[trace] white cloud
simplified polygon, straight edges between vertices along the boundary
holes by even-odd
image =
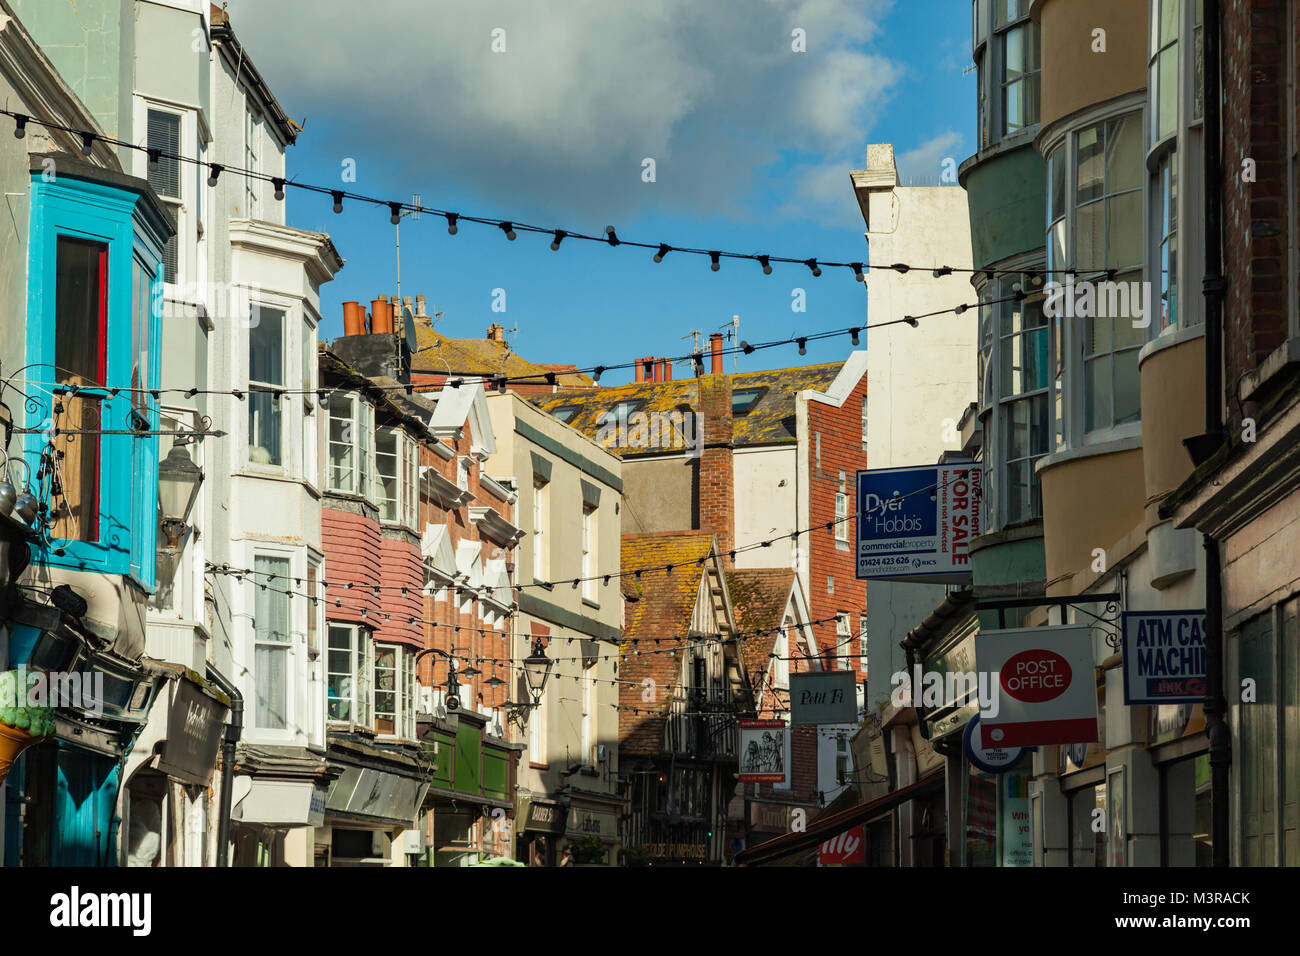
[[[900,183],[906,184],[909,178],[915,178],[919,184],[938,185],[944,170],[944,162],[950,159],[958,166],[964,157],[958,155],[957,149],[963,142],[962,134],[949,130],[896,157],[896,166]]]
[[[862,155],[876,112],[902,73],[896,64],[869,49],[889,0],[660,0],[656,2],[456,0],[315,0],[293,16],[266,0],[229,0],[233,28],[291,116],[310,120],[298,148],[358,159],[357,191],[366,192],[367,169],[391,168],[430,199],[447,180],[508,209],[618,215],[646,207],[737,213],[765,168],[781,159],[808,166]],[[825,199],[826,180],[802,175],[796,181],[810,202]],[[645,185],[640,178],[644,157],[656,159],[657,183]],[[807,53],[791,51],[791,30],[806,31]],[[492,30],[505,29],[506,53],[491,52]],[[845,178],[836,201],[852,206]],[[339,135],[326,142],[321,129],[327,126]]]

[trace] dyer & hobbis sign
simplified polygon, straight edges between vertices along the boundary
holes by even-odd
[[[968,461],[939,465],[859,471],[857,475],[858,506],[856,551],[857,578],[934,583],[970,583],[969,547],[970,539],[980,532],[980,465]]]

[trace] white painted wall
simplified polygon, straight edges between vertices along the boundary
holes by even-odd
[[[933,464],[943,451],[957,447],[955,421],[977,394],[977,308],[958,315],[950,313],[920,319],[916,329],[904,323],[869,330],[866,338],[868,389],[867,462],[871,469]],[[870,262],[876,266],[868,275],[868,322],[874,324],[932,312],[975,301],[969,272],[934,278],[932,267],[971,268],[972,259],[966,191],[959,187],[897,187],[892,145],[868,147],[867,186],[856,172],[853,177],[864,215]],[[888,697],[890,675],[906,667],[899,641],[944,599],[943,585],[868,582],[869,708]],[[902,262],[914,267],[905,274],[879,266]]]
[[[735,449],[733,460],[735,500],[735,547],[740,548],[782,535],[787,536],[796,530],[797,450],[794,444],[779,446]],[[758,548],[736,554],[736,568],[791,568],[793,559],[792,544],[788,537],[765,548]]]

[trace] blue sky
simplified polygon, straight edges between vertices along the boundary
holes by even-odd
[[[868,257],[847,171],[864,166],[867,143],[893,142],[903,175],[936,178],[943,158],[964,159],[973,149],[975,76],[961,71],[970,64],[970,8],[966,0],[726,0],[703,5],[686,0],[614,5],[603,0],[432,2],[317,0],[307,18],[277,17],[278,4],[231,0],[229,10],[235,31],[286,109],[306,129],[287,156],[292,179],[396,200],[420,193],[425,205],[596,234],[612,223],[624,239],[845,261]],[[689,331],[713,332],[740,314],[742,338],[757,341],[865,322],[866,293],[845,269],[813,278],[804,266],[776,266],[769,277],[754,263],[725,261],[715,274],[704,257],[670,255],[657,266],[648,251],[568,241],[552,253],[548,237],[523,233],[511,243],[494,227],[464,224],[453,238],[441,218],[423,217],[401,227],[402,293],[426,295],[441,332],[456,337],[481,336],[494,320],[519,331],[509,338],[528,360],[595,365],[690,351]],[[289,190],[289,224],[331,234],[347,266],[322,292],[325,339],[341,334],[341,302],[396,292],[394,233],[387,210],[350,203],[336,216],[328,198]],[[801,359],[792,346],[741,357],[741,370],[836,360],[850,348],[847,337],[810,345]],[[806,289],[807,312],[791,311],[794,288]],[[340,181],[345,159],[356,161],[357,182]],[[655,159],[655,183],[641,181],[645,157]],[[794,29],[804,30],[806,52],[792,51]],[[496,289],[505,290],[505,313],[491,311]],[[631,379],[629,372],[607,375],[606,384]]]

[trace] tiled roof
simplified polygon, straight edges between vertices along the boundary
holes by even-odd
[[[420,351],[413,356],[412,371],[427,374],[444,373],[448,371],[488,376],[504,375],[513,378],[536,375],[536,384],[545,385],[545,373],[565,367],[533,363],[510,350],[506,342],[483,338],[452,339],[428,327],[417,326],[417,341]],[[557,385],[564,388],[580,388],[593,386],[593,381],[583,373],[558,371]]]
[[[738,569],[725,572],[728,593],[731,599],[737,630],[744,636],[742,642],[746,670],[754,687],[760,687],[777,638],[776,629],[781,627],[794,583],[795,571],[779,569]],[[755,634],[756,630],[767,633]]]
[[[606,429],[602,435],[603,418],[620,402],[637,402],[634,412],[652,412],[697,411],[698,387],[694,378],[661,382],[641,382],[615,387],[560,391],[531,399],[540,408],[554,415],[560,409],[574,408],[573,414],[563,420],[568,424],[622,457],[663,454],[667,450],[683,450],[683,437],[669,429],[660,429],[661,441],[655,442],[652,447],[628,448]],[[733,440],[736,446],[794,443],[797,439],[795,421],[795,394],[804,390],[827,390],[844,363],[829,364],[733,374],[728,375],[734,397],[748,389],[761,390],[754,405],[746,413],[735,416]],[[686,440],[694,433],[687,429]]]
[[[682,646],[688,634],[704,568],[698,562],[712,553],[715,544],[710,532],[689,531],[622,536],[621,565],[624,572],[651,566],[675,565],[672,574],[657,572],[644,574],[638,581],[632,574],[624,578],[624,592],[628,597],[621,648],[619,719],[621,753],[655,754],[661,750],[664,724],[681,671],[683,656],[666,652],[670,646]],[[654,681],[654,695],[647,695],[641,682],[648,678]]]

